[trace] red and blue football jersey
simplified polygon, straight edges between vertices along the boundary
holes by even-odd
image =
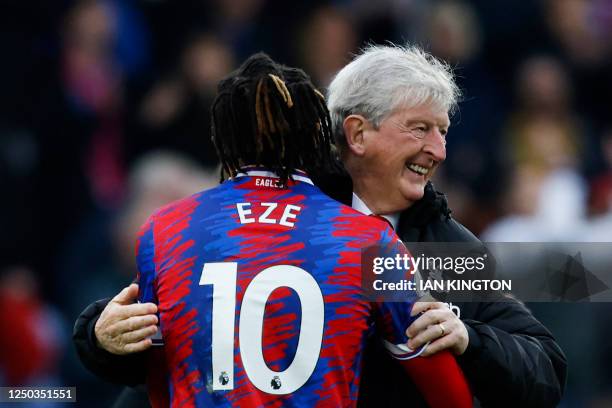
[[[363,249],[373,246],[384,248],[391,257],[406,250],[390,227],[379,219],[366,216],[326,196],[303,174],[297,174],[282,188],[273,174],[263,171],[250,171],[216,187],[169,205],[153,214],[140,231],[137,252],[141,301],[158,303],[166,371],[163,387],[167,387],[170,407],[351,406],[356,404],[363,344],[372,327],[392,345],[401,345],[393,350],[402,358],[411,353],[402,346],[407,340],[404,332],[414,318],[409,315],[414,298],[406,298],[403,302],[369,303],[362,288],[361,254]],[[154,405],[165,405],[153,399]]]

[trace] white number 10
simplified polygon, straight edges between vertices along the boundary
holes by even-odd
[[[298,267],[289,265],[279,265],[267,268],[255,276],[247,287],[243,298],[239,320],[239,342],[241,359],[246,373],[252,384],[260,390],[270,394],[289,394],[300,388],[311,376],[316,366],[321,348],[324,320],[324,303],[320,288],[314,278],[304,270]],[[234,262],[206,263],[203,268],[199,285],[213,285],[212,336],[212,390],[230,390],[234,388],[234,367],[233,360],[237,273],[238,264]],[[264,360],[262,344],[263,324],[266,303],[272,292],[281,287],[289,287],[297,293],[301,305],[302,315],[297,349],[292,362],[284,371],[277,372],[270,369]]]

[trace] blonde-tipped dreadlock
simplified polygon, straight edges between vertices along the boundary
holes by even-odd
[[[278,76],[271,74],[269,74],[270,78],[272,78],[279,92],[282,95],[285,102],[290,109],[293,105],[293,102],[291,96],[291,95],[288,90],[285,83]],[[319,91],[315,89],[315,92],[319,92],[320,95]]]
[[[216,147],[222,166],[222,174],[234,177],[245,165],[259,165],[274,171],[284,185],[294,169],[301,169],[308,173],[333,168],[331,122],[323,95],[314,87],[310,79],[302,70],[279,65],[264,53],[252,55],[242,66],[219,84],[218,93],[212,107],[212,140]]]

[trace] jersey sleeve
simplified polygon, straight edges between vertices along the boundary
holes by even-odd
[[[136,247],[137,277],[136,281],[139,285],[139,292],[138,301],[142,303],[148,302],[157,303],[157,298],[155,294],[154,287],[155,274],[154,251],[153,224],[153,217],[150,217],[140,229],[137,240]]]
[[[374,303],[375,324],[382,341],[390,355],[400,363],[420,391],[430,407],[435,408],[471,408],[473,403],[472,395],[469,385],[455,358],[447,349],[425,358],[416,358],[426,350],[428,343],[415,350],[410,349],[407,345],[408,339],[405,331],[418,316],[411,316],[412,308],[417,299],[417,291],[406,289],[386,296],[383,302]],[[381,243],[379,251],[382,256],[403,259],[405,254],[409,258],[409,252],[391,229],[387,227]],[[384,281],[395,284],[412,280],[414,270],[403,265],[392,270]]]
[[[421,354],[425,349],[427,344],[414,351],[407,347],[408,338],[406,334],[406,329],[417,318],[410,315],[412,308],[417,299],[417,293],[406,285],[413,280],[413,269],[404,260],[410,257],[409,252],[390,227],[387,227],[384,232],[376,250],[378,257],[388,260],[393,260],[394,265],[393,269],[386,269],[384,273],[379,276],[384,283],[394,285],[397,289],[384,291],[380,302],[373,303],[374,314],[376,330],[387,350],[394,359],[405,360],[413,358]]]

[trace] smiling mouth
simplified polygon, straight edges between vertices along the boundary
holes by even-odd
[[[406,165],[407,168],[413,172],[423,176],[425,176],[429,173],[431,169],[412,163],[410,163]]]

